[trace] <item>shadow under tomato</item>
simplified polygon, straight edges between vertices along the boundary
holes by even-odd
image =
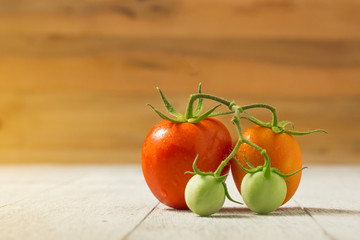
[[[188,209],[178,209],[170,208],[171,207],[163,209],[161,210],[172,212],[179,212],[181,213],[192,212]]]
[[[327,208],[316,208],[286,207],[282,207],[273,212],[264,215],[256,213],[245,207],[223,207],[220,211],[208,217],[211,218],[245,218],[261,216],[267,216],[271,217],[282,216],[302,216],[309,215],[307,216],[318,215],[338,215],[336,214],[343,215],[354,215],[360,214],[360,210],[335,209]],[[165,209],[165,211],[177,212],[186,213],[191,213],[191,210],[183,210],[168,208]]]
[[[337,209],[319,208],[304,208],[305,211],[309,212],[309,214],[314,215],[320,215],[337,214],[342,214],[346,215],[359,214],[360,216],[360,210],[353,210],[341,209]]]
[[[235,207],[229,208],[226,207],[221,209],[218,213],[211,216],[211,217],[216,218],[243,218],[248,217],[267,216],[271,217],[282,216],[302,216],[309,215],[307,216],[320,215],[360,215],[360,210],[335,209],[327,208],[312,208],[290,207],[284,207],[280,208],[275,211],[265,215],[258,214],[254,212],[247,208],[239,208]]]
[[[332,215],[349,214],[347,215],[356,214],[360,214],[360,210],[335,209],[329,208],[310,208],[304,207],[306,208],[296,207],[283,207],[285,208],[280,208],[277,210],[267,215],[274,216],[291,216],[296,215],[294,216],[305,215],[310,215],[308,216],[317,215]]]
[[[210,216],[212,218],[247,218],[252,217],[253,213],[254,214],[251,210],[247,208],[231,207],[223,207],[219,212],[215,214]]]

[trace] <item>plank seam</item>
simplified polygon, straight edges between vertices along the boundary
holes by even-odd
[[[329,234],[320,224],[311,214],[308,210],[307,208],[303,208],[304,210],[311,218],[320,228],[323,232],[325,236],[332,240],[336,240],[338,239],[334,237]]]
[[[140,220],[138,224],[137,224],[126,234],[121,238],[121,240],[125,240],[138,228],[153,211],[157,208],[160,203],[159,201],[144,217]]]
[[[322,231],[325,236],[331,240],[338,240],[338,239],[334,237],[324,229],[321,225],[312,215],[309,210],[305,207],[304,207],[300,204],[294,199],[292,200],[297,203],[304,211],[307,215],[309,215],[312,220]]]

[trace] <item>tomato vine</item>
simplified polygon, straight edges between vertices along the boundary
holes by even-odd
[[[195,124],[200,122],[207,118],[222,115],[233,114],[231,121],[235,125],[238,137],[235,145],[232,150],[220,164],[215,171],[205,172],[200,171],[197,167],[198,154],[193,162],[193,168],[194,172],[185,172],[195,175],[192,179],[196,177],[196,180],[190,180],[188,184],[193,185],[185,188],[190,189],[196,189],[185,191],[185,199],[190,199],[188,205],[191,205],[190,209],[200,215],[206,216],[216,212],[223,203],[221,203],[222,196],[218,196],[220,200],[216,206],[210,206],[211,210],[207,211],[203,209],[198,211],[199,206],[203,205],[199,202],[200,196],[196,194],[196,198],[191,196],[192,192],[210,185],[214,187],[218,181],[223,185],[224,189],[223,193],[230,200],[237,203],[241,203],[232,199],[227,190],[225,182],[227,174],[221,176],[224,167],[228,165],[230,160],[234,159],[243,171],[247,173],[246,180],[242,184],[241,189],[245,189],[243,199],[248,207],[254,211],[263,214],[270,212],[276,209],[281,205],[285,198],[286,192],[286,186],[284,178],[290,177],[302,171],[304,167],[286,175],[276,168],[271,167],[271,161],[265,149],[245,138],[242,132],[240,123],[240,119],[245,119],[259,126],[271,129],[274,133],[278,134],[305,135],[317,132],[327,133],[324,129],[319,129],[305,132],[295,131],[293,122],[289,121],[285,121],[279,122],[276,108],[266,104],[252,104],[240,106],[233,101],[229,101],[223,98],[201,92],[201,84],[199,84],[198,93],[191,94],[184,114],[180,114],[167,100],[161,90],[157,88],[160,94],[166,109],[173,117],[169,117],[160,112],[150,104],[147,104],[163,119],[175,123],[190,123]],[[262,185],[265,181],[268,186],[272,184],[274,188],[278,187],[281,194],[270,204],[266,201],[258,201],[252,193],[248,193],[247,189],[253,185],[259,186],[259,181]],[[264,164],[256,167],[251,164],[245,156],[243,156],[245,161],[250,168],[245,168],[235,156],[238,152],[241,144],[247,144],[260,152],[264,159]],[[272,114],[272,119],[271,123],[266,123],[256,118],[246,111],[255,108],[261,108],[269,110]],[[203,102],[204,98],[219,103],[219,104],[202,114]],[[214,112],[221,105],[225,106],[230,110],[226,112]],[[261,195],[263,190],[260,186],[255,192]],[[292,131],[286,128],[289,124],[292,128]],[[214,184],[207,184],[207,181],[212,181]],[[193,106],[197,100],[197,106]]]

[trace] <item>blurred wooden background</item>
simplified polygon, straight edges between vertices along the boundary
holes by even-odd
[[[159,86],[179,110],[183,111],[189,94],[196,92],[198,83],[202,81],[204,91],[234,100],[239,104],[259,102],[274,105],[279,111],[281,120],[293,120],[298,131],[324,127],[330,134],[316,134],[297,138],[301,146],[305,164],[360,163],[360,2],[356,0],[315,0],[311,1],[291,0],[182,0],[37,0],[0,0],[0,163],[139,163],[142,143],[148,131],[159,119],[145,104],[150,102],[162,110],[161,102],[155,87]],[[264,120],[270,120],[270,114],[265,111],[252,112]],[[222,117],[235,136],[234,130],[229,121],[230,117]],[[245,127],[251,125],[243,121]]]

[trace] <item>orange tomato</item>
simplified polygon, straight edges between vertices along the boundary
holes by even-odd
[[[215,171],[220,164],[227,156],[230,152],[232,148],[232,142],[230,134],[226,127],[219,121],[213,118],[207,118],[197,123],[175,123],[165,120],[161,121],[152,128],[145,139],[142,150],[142,170],[147,184],[154,195],[159,201],[168,206],[178,209],[188,209],[185,200],[185,188],[187,183],[192,176],[191,174],[185,174],[186,171],[193,171],[192,164],[198,154],[197,168],[202,172]],[[230,164],[223,169],[222,174],[229,172]]]
[[[244,138],[266,150],[271,162],[271,167],[276,167],[282,174],[289,174],[294,172],[302,167],[301,152],[298,144],[296,140],[292,135],[285,133],[277,134],[268,128],[256,125],[245,130],[243,134]],[[264,164],[264,159],[260,152],[249,145],[245,144],[242,144],[237,152],[236,157],[244,167],[250,168],[246,163],[243,156],[243,154],[254,167]],[[284,204],[294,195],[299,185],[301,177],[301,172],[285,179],[289,181],[287,184],[287,192],[286,197],[283,203]],[[239,166],[233,158],[231,161],[231,169],[234,181],[240,193],[242,179],[246,174]]]

